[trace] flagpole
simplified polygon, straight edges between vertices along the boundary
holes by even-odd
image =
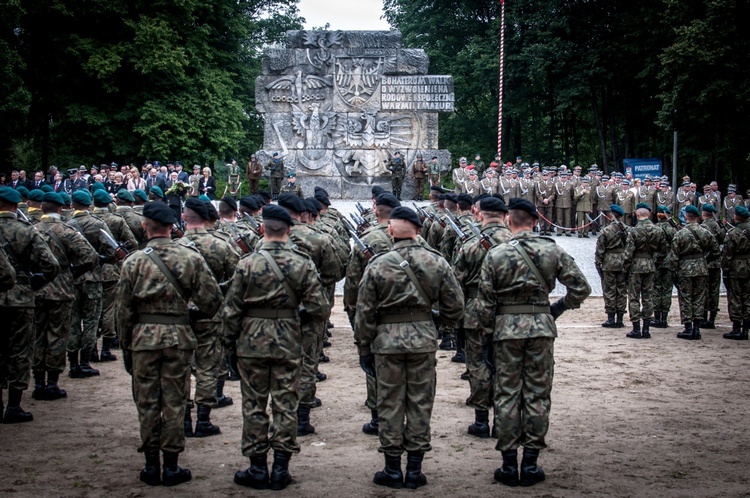
[[[504,20],[505,16],[505,11],[504,0],[500,0],[501,8],[500,50],[499,71],[499,80],[498,91],[499,95],[498,110],[498,121],[497,152],[500,157],[500,161],[502,162],[502,136],[503,114],[503,99],[504,77],[504,40],[505,24]]]

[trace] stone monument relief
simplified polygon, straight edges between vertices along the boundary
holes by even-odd
[[[427,75],[429,62],[424,50],[403,48],[399,31],[287,31],[284,48],[266,47],[263,56],[263,74],[256,79],[256,109],[264,118],[264,146],[257,156],[266,165],[275,151],[281,156],[288,170],[294,170],[306,196],[312,194],[312,187],[318,185],[326,189],[332,198],[369,198],[372,185],[381,185],[390,190],[390,178],[386,165],[394,152],[400,151],[409,168],[419,152],[427,160],[436,155],[442,168],[450,169],[450,153],[438,147],[438,112],[454,112],[454,96],[452,76]],[[408,171],[403,190],[403,199],[410,199],[414,188]]]

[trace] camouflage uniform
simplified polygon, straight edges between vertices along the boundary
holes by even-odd
[[[400,201],[403,181],[406,171],[406,166],[403,158],[395,159],[397,158],[391,158],[385,168],[391,172],[391,178],[392,192]]]
[[[4,250],[0,249],[0,292],[4,292],[11,289],[16,283],[16,274],[15,270],[5,254]]]
[[[750,223],[743,221],[727,232],[724,242],[721,259],[721,265],[728,287],[728,305],[729,317],[732,322],[738,324],[742,323],[745,330],[750,326]]]
[[[627,261],[625,251],[628,235],[628,230],[621,222],[613,221],[601,231],[597,240],[595,258],[595,266],[601,273],[605,310],[607,314],[618,314],[618,323],[621,322],[621,315],[625,313],[627,302],[627,284],[624,280],[627,274],[623,271]]]
[[[295,182],[287,182],[281,186],[280,190],[280,194],[285,194],[283,193],[295,195],[301,198],[305,197],[304,196],[301,187]]]
[[[715,317],[717,310],[718,312],[721,281],[721,263],[720,258],[707,263],[708,271],[706,299],[704,307],[704,318],[708,318],[706,313],[711,313],[711,317]],[[726,231],[714,218],[710,218],[703,221],[701,226],[710,232],[714,237],[719,247],[724,243]],[[713,323],[711,319],[711,328],[714,328]]]
[[[297,442],[297,415],[303,351],[303,334],[297,308],[300,303],[309,314],[319,321],[330,314],[330,307],[322,289],[314,263],[307,255],[283,242],[263,242],[260,251],[268,251],[281,270],[289,287],[296,294],[290,297],[263,255],[254,253],[241,259],[231,283],[222,312],[225,333],[224,340],[228,350],[237,354],[241,376],[243,425],[242,442],[242,454],[249,457],[266,454],[271,447],[276,451],[298,453],[300,448]],[[269,439],[269,419],[266,411],[269,394],[273,403],[273,421],[274,429]]]
[[[141,248],[145,247],[146,241],[146,234],[141,224],[142,216],[135,211],[133,207],[127,206],[118,206],[116,211],[118,215],[122,216],[132,233],[138,244],[137,248]]]
[[[656,226],[648,219],[638,221],[635,227],[628,232],[625,259],[629,275],[628,280],[628,297],[630,321],[635,322],[642,320],[649,324],[653,316],[653,294],[655,266],[654,259],[656,253],[665,253],[667,249],[666,239],[662,230]]]
[[[659,327],[666,323],[668,314],[671,307],[673,286],[673,272],[663,263],[666,257],[677,229],[667,220],[658,222],[657,227],[663,231],[666,245],[665,250],[655,253],[655,266],[656,270],[654,278],[653,306],[654,312],[659,320]]]
[[[450,266],[438,253],[421,245],[415,240],[403,240],[394,244],[392,250],[375,256],[367,266],[359,286],[354,332],[360,355],[374,353],[377,376],[377,405],[380,429],[380,452],[390,456],[399,456],[404,452],[423,452],[431,450],[430,422],[435,393],[437,330],[432,320],[431,311],[434,302],[439,306],[441,322],[454,326],[463,317],[463,294]],[[402,261],[408,262],[431,302],[426,303],[401,265]]]
[[[285,166],[283,160],[279,159],[270,161],[266,167],[265,170],[269,172],[269,188],[273,199],[277,198],[280,192],[285,172]]]
[[[133,396],[138,412],[142,443],[138,451],[179,453],[184,450],[185,442],[183,422],[187,394],[185,390],[191,357],[198,341],[189,325],[188,314],[188,299],[204,313],[212,317],[222,303],[217,297],[221,292],[206,263],[197,250],[181,246],[165,237],[157,237],[148,241],[146,249],[132,254],[124,261],[117,289],[115,324],[124,355],[132,351]],[[153,251],[173,274],[180,286],[179,291],[152,260],[146,251]]]
[[[476,306],[481,326],[492,333],[496,371],[494,389],[495,424],[498,437],[496,449],[502,451],[516,450],[521,445],[528,449],[540,450],[546,447],[545,438],[549,423],[550,399],[553,375],[553,346],[557,331],[553,317],[549,313],[549,289],[554,289],[557,280],[567,287],[567,293],[563,300],[567,309],[578,309],[591,290],[586,279],[573,259],[550,239],[525,231],[514,235],[510,242],[496,247],[489,251],[482,266]],[[545,280],[544,286],[540,284],[513,244],[522,244]]]
[[[412,165],[412,176],[414,180],[415,195],[413,200],[423,200],[424,194],[425,178],[429,170],[428,164],[421,159],[417,159]]]

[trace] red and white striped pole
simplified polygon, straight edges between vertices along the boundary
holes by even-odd
[[[503,113],[504,64],[504,40],[505,24],[504,20],[505,16],[505,11],[504,0],[500,0],[501,8],[501,19],[500,42],[499,80],[498,93],[499,93],[498,116],[498,122],[497,151],[502,164],[502,135]]]

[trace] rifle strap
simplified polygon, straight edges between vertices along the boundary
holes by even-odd
[[[144,252],[157,266],[167,279],[173,286],[183,300],[187,303],[189,299],[188,295],[175,276],[168,268],[157,254],[154,252],[153,247],[147,247]]]
[[[418,279],[407,261],[396,251],[391,251],[400,262],[399,265],[406,273],[416,288],[421,297],[425,302],[427,307],[432,307],[432,302],[429,298],[425,290],[420,283]]]
[[[297,308],[299,304],[297,297],[285,276],[272,256],[267,250],[264,249],[257,252],[265,259],[280,282],[284,287],[294,308]]]
[[[538,268],[533,262],[529,256],[527,252],[523,246],[518,240],[513,240],[508,243],[515,248],[519,253],[532,272],[535,277],[539,282],[542,288],[545,290],[546,294],[550,294],[550,290],[545,279],[544,278]]]
[[[46,234],[50,236],[63,254],[65,258],[65,260],[61,262],[61,269],[70,265],[70,259],[68,255],[67,247],[56,233],[47,225],[43,222],[39,221],[38,225],[44,232]]]

